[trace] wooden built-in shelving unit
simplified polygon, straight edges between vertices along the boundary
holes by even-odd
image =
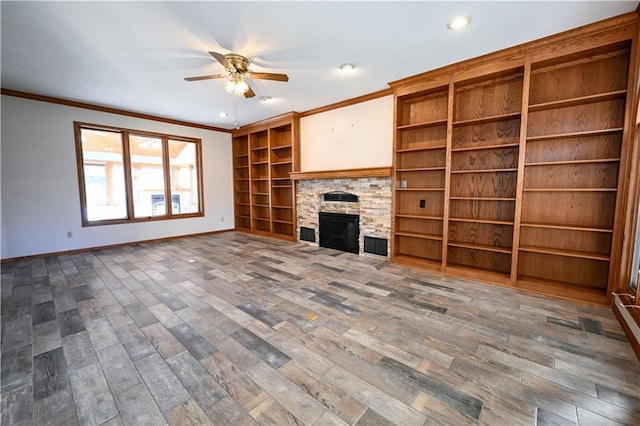
[[[232,143],[233,166],[234,188],[234,193],[235,229],[247,231],[251,229],[251,202],[250,197],[249,162],[248,135],[242,135],[233,138]]]
[[[290,174],[299,168],[299,119],[297,113],[290,113],[234,130],[232,134],[234,179],[235,226],[239,230],[296,241],[296,222],[295,189]]]
[[[629,140],[632,133],[638,58],[638,19],[629,17],[614,24],[559,35],[392,83],[396,105],[393,174],[394,208],[392,230],[392,261],[451,274],[597,304],[606,304],[617,283],[619,231],[623,189],[629,169]]]
[[[435,268],[442,262],[443,230],[447,145],[448,87],[440,87],[414,97],[408,97],[403,103],[398,105],[397,134],[395,151],[394,198],[395,211],[393,252],[397,258]],[[424,208],[420,207],[420,200],[424,200]]]

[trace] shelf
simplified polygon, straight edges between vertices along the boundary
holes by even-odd
[[[526,188],[522,190],[525,192],[616,192],[618,188],[537,188],[529,189],[531,188]]]
[[[515,113],[511,113],[503,114],[492,116],[479,118],[454,121],[453,124],[455,126],[460,126],[477,124],[481,124],[518,118],[522,115],[519,111]]]
[[[452,148],[452,152],[472,151],[475,150],[484,150],[504,148],[515,147],[519,147],[519,143],[510,143],[508,144],[500,144],[481,146],[470,147]]]
[[[436,120],[431,121],[427,122],[411,124],[401,125],[397,126],[397,130],[401,131],[404,130],[416,129],[420,128],[431,127],[442,125],[446,125],[448,120],[445,117],[444,119]]]
[[[492,220],[486,219],[463,218],[455,218],[449,217],[449,221],[459,222],[476,223],[490,224],[499,225],[503,225],[512,226],[515,224],[511,221]]]
[[[272,175],[271,180],[274,181],[291,181],[291,178],[287,176],[288,177],[273,177]]]
[[[555,161],[543,162],[525,163],[525,167],[532,166],[547,166],[560,165],[583,164],[592,164],[614,162],[619,162],[621,158],[604,158],[600,159],[596,159],[576,160],[569,160]]]
[[[290,185],[272,185],[272,188],[291,188],[294,186]]]
[[[475,173],[483,173],[504,172],[517,172],[518,168],[509,168],[507,169],[489,169],[467,170],[453,170],[449,173],[454,174]]]
[[[283,209],[291,209],[294,207],[292,206],[276,205],[272,205],[272,208]]]
[[[396,231],[394,236],[401,236],[415,238],[434,240],[441,241],[443,238],[443,236],[434,234],[427,234],[411,232],[400,231]]]
[[[236,192],[241,193],[249,193],[249,190],[236,190]]]
[[[269,205],[268,204],[254,203],[253,206],[254,207],[269,208]]]
[[[292,147],[292,145],[283,145],[281,146],[277,146],[271,147],[272,152],[274,150],[291,149]]]
[[[257,151],[269,149],[268,148],[267,146],[262,146],[260,147],[255,147],[251,148],[251,151]]]
[[[582,105],[590,103],[599,102],[617,99],[621,99],[625,97],[627,93],[626,89],[609,92],[561,100],[529,105],[529,112],[543,111],[551,109],[569,107],[578,105]]]
[[[611,257],[607,255],[569,250],[548,248],[541,247],[525,246],[520,246],[519,250],[522,251],[528,252],[545,254],[586,259],[602,261],[609,261]]]
[[[453,261],[448,261],[446,265],[445,272],[447,274],[471,279],[475,281],[482,281],[500,285],[510,286],[509,282],[510,276],[510,272],[503,272],[498,270],[480,266],[461,263]]]
[[[251,163],[252,166],[255,165],[269,164],[269,161],[267,160],[263,160],[265,161],[255,161]]]
[[[234,166],[234,169],[242,169],[249,168],[249,167],[248,163],[247,165],[242,165]]]
[[[608,228],[587,227],[553,224],[547,224],[525,223],[521,223],[521,227],[538,228],[555,229],[560,230],[564,230],[581,231],[590,232],[613,233],[613,230]]]
[[[232,156],[237,159],[240,158],[248,158],[249,156],[248,152],[247,154],[241,154]]]
[[[253,220],[255,221],[270,222],[270,219],[268,218],[254,217]]]
[[[249,181],[249,178],[235,178],[234,181],[238,182]]]
[[[449,197],[450,200],[462,200],[481,201],[515,201],[515,198],[507,197]]]
[[[498,253],[511,254],[511,249],[502,247],[473,243],[449,241],[448,246],[478,250],[489,251]]]
[[[438,270],[438,271],[442,269],[442,264],[441,260],[436,260],[425,257],[418,256],[405,254],[395,254],[391,260],[394,263],[400,264],[408,266],[416,267],[433,270]]]
[[[272,219],[273,224],[274,223],[278,223],[290,225],[293,225],[293,223],[292,221],[288,221],[276,219]]]
[[[444,191],[444,188],[396,188],[397,191]]]
[[[261,196],[268,196],[269,194],[270,193],[265,193],[253,192],[252,195]]]
[[[396,150],[397,153],[414,152],[436,150],[446,149],[446,145],[443,146],[429,147],[405,148]]]
[[[250,206],[250,203],[238,202],[236,202],[235,205],[242,206]]]
[[[243,219],[251,219],[251,217],[249,216],[241,215],[237,215],[236,218]]]
[[[269,179],[265,177],[266,178],[252,178],[251,180],[255,182],[260,181],[269,181]]]
[[[431,171],[444,170],[447,168],[444,166],[440,166],[436,167],[417,168],[397,169],[396,168],[396,172],[412,172]]]
[[[396,214],[395,217],[398,218],[418,219],[427,220],[436,220],[443,221],[443,217],[439,216],[416,215],[413,214]]]
[[[602,306],[607,306],[607,294],[606,290],[597,289],[562,281],[557,281],[546,279],[541,279],[536,277],[518,274],[516,287],[531,292],[540,294],[549,295],[559,298],[573,301],[577,300]]]
[[[292,164],[292,163],[290,159],[289,161],[277,162],[273,162],[272,161],[271,166],[290,165]]]
[[[532,136],[527,136],[527,142],[531,142],[570,138],[589,136],[596,136],[620,133],[623,131],[623,128],[612,128],[610,129],[604,129],[587,131],[566,133],[552,135]]]

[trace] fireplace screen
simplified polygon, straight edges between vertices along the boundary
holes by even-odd
[[[335,213],[331,213],[319,212],[319,245],[322,247],[330,248],[358,254],[359,252],[359,216],[355,215]]]

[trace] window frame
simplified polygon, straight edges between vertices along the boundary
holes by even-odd
[[[174,135],[155,132],[81,122],[74,121],[74,132],[81,213],[82,227],[99,226],[130,223],[138,223],[200,217],[205,217],[204,206],[203,172],[202,163],[202,140],[197,138]],[[164,214],[140,217],[135,218],[131,166],[132,162],[129,139],[130,135],[151,137],[161,139],[163,155],[162,168],[165,187],[164,196],[166,200],[172,200],[171,181],[171,169],[169,154],[169,140],[186,142],[195,144],[195,160],[197,171],[197,179],[198,211],[193,213],[183,213],[173,214],[170,202]],[[87,196],[85,184],[84,167],[84,154],[81,136],[83,129],[90,130],[113,132],[120,133],[122,138],[122,150],[126,204],[126,217],[116,219],[88,220]]]

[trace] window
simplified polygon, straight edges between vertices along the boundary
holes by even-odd
[[[75,129],[81,204],[83,226],[203,216],[201,154],[201,140],[195,139],[81,123],[75,123]]]

